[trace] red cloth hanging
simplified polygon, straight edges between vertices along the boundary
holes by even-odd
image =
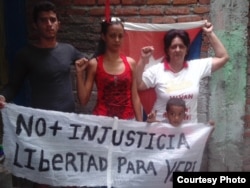
[[[105,18],[107,22],[110,22],[110,0],[106,0],[105,9]]]

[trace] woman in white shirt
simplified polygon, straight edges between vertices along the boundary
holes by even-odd
[[[187,61],[186,59],[190,43],[190,39],[187,32],[184,30],[173,29],[167,32],[164,38],[164,49],[166,56],[163,62],[150,67],[144,71],[145,66],[149,61],[149,59],[154,50],[153,46],[147,46],[142,48],[141,53],[141,57],[137,66],[137,84],[138,90],[143,90],[151,88],[154,88],[156,93],[156,99],[152,111],[157,111],[157,119],[164,120],[163,114],[165,111],[165,103],[171,98],[181,98],[185,100],[187,107],[187,117],[184,122],[197,122],[197,102],[199,91],[199,84],[202,78],[212,75],[211,73],[223,67],[228,62],[229,58],[228,54],[225,48],[213,31],[213,25],[209,22],[206,21],[202,29],[206,34],[215,53],[215,57],[204,58]]]

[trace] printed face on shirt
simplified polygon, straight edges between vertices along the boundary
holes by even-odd
[[[59,22],[56,14],[52,11],[42,11],[44,12],[40,12],[36,23],[35,22],[35,27],[39,33],[40,37],[47,39],[54,39],[56,36],[59,28],[60,22]]]
[[[180,126],[184,119],[186,114],[185,113],[185,108],[182,107],[184,106],[171,105],[169,109],[166,114],[167,117],[170,124],[176,127],[179,126]]]
[[[184,61],[185,57],[187,53],[187,48],[181,39],[177,36],[178,37],[175,37],[172,41],[170,46],[167,52],[168,52],[169,57],[172,62]]]
[[[122,25],[118,23],[117,24],[113,24],[109,26],[106,34],[104,35],[102,35],[102,39],[104,40],[106,44],[106,48],[109,50],[114,51],[114,52],[120,50],[120,48],[122,44],[124,36],[124,29]]]

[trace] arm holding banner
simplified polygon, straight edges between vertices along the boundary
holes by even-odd
[[[213,31],[213,26],[210,22],[206,22],[203,28],[203,30],[206,34],[207,35],[210,42],[215,53],[215,57],[213,57],[212,62],[212,72],[213,72],[221,68],[227,63],[229,59],[229,55],[228,55],[227,51],[224,46],[216,35]]]
[[[2,95],[0,95],[0,109],[4,107],[5,105],[6,100],[4,96]]]
[[[147,116],[147,120],[145,120],[149,123],[158,122],[162,122],[160,121],[158,121],[156,118],[157,110],[150,112]]]

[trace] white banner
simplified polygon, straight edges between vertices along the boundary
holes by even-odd
[[[50,111],[23,107],[8,103],[2,111],[4,127],[4,137],[3,141],[4,151],[6,155],[5,166],[16,176],[28,179],[35,182],[57,186],[103,186],[125,188],[150,188],[154,187],[161,188],[172,187],[172,175],[174,171],[199,171],[204,149],[208,136],[212,130],[211,126],[203,124],[185,124],[178,128],[172,127],[171,125],[162,123],[151,123],[122,120],[116,118]]]

